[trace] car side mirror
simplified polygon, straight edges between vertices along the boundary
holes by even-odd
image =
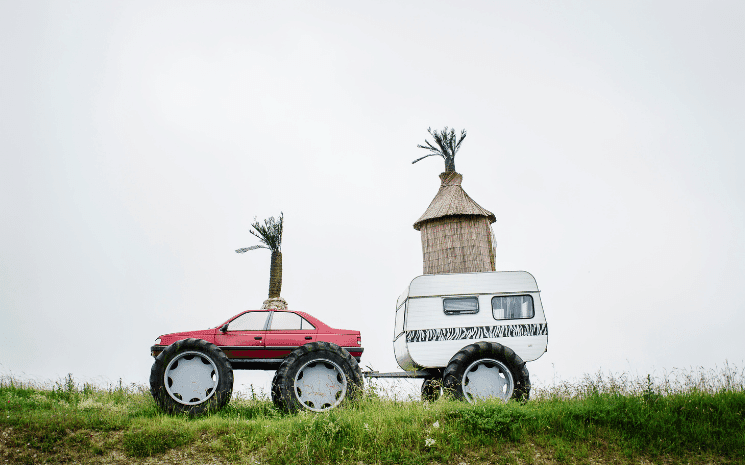
[[[227,332],[228,327],[228,323],[225,323],[220,329],[221,332],[223,333]]]

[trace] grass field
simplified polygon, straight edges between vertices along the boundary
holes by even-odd
[[[157,408],[146,386],[95,386],[76,383],[72,376],[46,386],[5,376],[0,381],[0,463],[124,463],[221,464],[226,463],[309,464],[328,463],[361,464],[608,463],[745,463],[745,375],[728,365],[719,370],[676,371],[659,378],[601,374],[546,387],[534,386],[531,402],[485,402],[474,405],[443,399],[430,403],[398,398],[395,392],[381,392],[380,386],[368,385],[364,397],[354,404],[323,414],[302,413],[291,415],[279,413],[265,395],[237,394],[223,411],[198,418],[164,416]]]

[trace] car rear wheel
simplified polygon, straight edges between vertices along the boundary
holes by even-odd
[[[489,342],[479,342],[465,347],[453,356],[445,370],[443,380],[444,388],[457,399],[465,400],[471,403],[481,400],[493,398],[499,398],[505,401],[510,399],[527,400],[529,396],[530,385],[529,374],[524,362],[514,351],[497,343]]]
[[[344,403],[356,396],[363,386],[361,370],[356,360],[344,349],[335,344],[324,342],[313,342],[295,349],[283,362],[275,374],[272,384],[272,399],[277,408],[291,413],[302,409],[319,412],[327,411]]]
[[[223,352],[216,346],[201,339],[189,338],[170,345],[157,356],[151,370],[150,383],[152,395],[159,406],[168,413],[185,413],[196,415],[211,411],[215,411],[225,406],[231,397],[233,385],[233,372],[229,361]]]

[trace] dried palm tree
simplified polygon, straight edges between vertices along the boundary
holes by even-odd
[[[270,270],[269,293],[268,299],[279,298],[282,284],[282,258],[281,247],[283,227],[283,212],[277,220],[273,217],[265,219],[263,225],[256,220],[251,225],[253,229],[248,232],[257,237],[263,244],[240,249],[236,250],[237,253],[243,253],[252,250],[262,248],[272,250]]]
[[[440,156],[444,158],[445,162],[445,172],[455,172],[454,158],[456,153],[459,149],[461,144],[466,136],[466,130],[462,129],[459,140],[456,136],[455,129],[451,129],[448,133],[448,126],[441,131],[433,131],[428,127],[429,134],[433,136],[437,148],[427,140],[425,140],[426,145],[417,145],[418,148],[422,148],[432,152],[412,162],[412,164],[430,156]]]

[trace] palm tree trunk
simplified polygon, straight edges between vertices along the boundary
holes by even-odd
[[[273,250],[271,257],[269,291],[269,299],[280,297],[282,282],[282,252]]]

